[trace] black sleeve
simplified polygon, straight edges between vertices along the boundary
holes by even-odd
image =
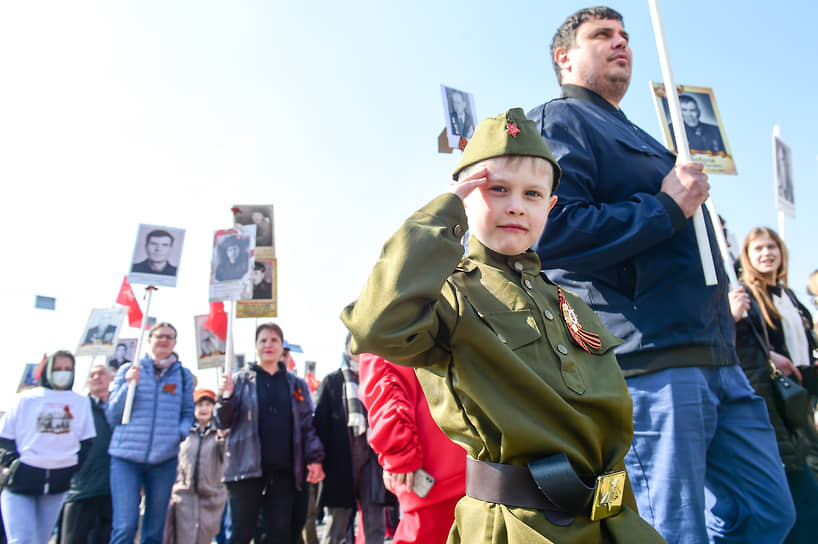
[[[12,439],[4,438],[0,438],[0,466],[7,467],[16,459],[19,457],[19,453],[16,447],[16,442]]]
[[[78,455],[78,461],[77,470],[82,466],[86,459],[94,441],[94,438],[90,438],[80,442],[80,449]]]

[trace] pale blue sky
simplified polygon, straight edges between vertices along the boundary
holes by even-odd
[[[187,364],[194,365],[193,315],[206,312],[211,231],[230,225],[233,203],[274,204],[278,265],[279,321],[288,339],[301,344],[322,375],[337,366],[345,332],[337,314],[357,295],[385,240],[407,215],[446,188],[458,156],[436,154],[436,138],[444,123],[439,87],[441,83],[474,92],[479,118],[494,115],[512,106],[533,107],[559,94],[547,49],[556,26],[585,2],[300,2],[6,2],[0,9],[0,175],[7,193],[0,204],[7,249],[3,267],[6,383],[0,386],[0,399],[15,389],[24,362],[37,362],[44,350],[75,349],[90,309],[112,305],[132,252],[138,222],[187,228],[178,287],[158,290],[150,313],[180,328],[178,352]],[[792,287],[806,301],[804,286],[809,273],[818,266],[815,249],[818,215],[811,210],[818,200],[814,102],[817,5],[813,2],[764,3],[691,1],[662,3],[676,82],[713,88],[740,175],[711,177],[713,200],[740,240],[755,225],[777,226],[773,202],[771,132],[776,123],[793,150],[797,219],[787,221]],[[611,3],[624,15],[635,57],[631,88],[620,106],[632,120],[659,138],[660,133],[647,82],[662,79],[646,0]],[[254,320],[238,320],[237,351],[251,354]],[[57,312],[33,310],[34,294],[57,296]],[[215,371],[202,373],[203,383],[214,384]]]

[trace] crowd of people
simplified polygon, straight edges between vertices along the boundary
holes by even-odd
[[[632,55],[621,14],[601,6],[575,12],[556,30],[550,55],[563,95],[526,113],[518,107],[478,123],[447,190],[412,215],[387,242],[360,295],[340,315],[349,332],[339,369],[327,375],[313,398],[306,382],[286,369],[288,345],[280,326],[266,322],[255,330],[256,362],[221,378],[217,391],[195,388],[195,378],[174,353],[178,331],[167,322],[150,329],[148,354],[138,361],[117,360],[116,375],[105,363],[91,368],[87,399],[72,391],[75,363],[71,352],[56,351],[41,367],[40,386],[20,394],[0,427],[0,464],[5,468],[0,504],[8,542],[46,543],[56,528],[59,542],[144,542],[317,543],[316,518],[324,516],[323,544],[382,544],[389,532],[394,543],[786,542],[813,543],[818,525],[818,434],[814,414],[818,387],[816,323],[789,285],[787,245],[774,230],[762,226],[747,233],[736,261],[721,258],[710,219],[705,216],[719,284],[705,285],[691,218],[709,196],[708,179],[700,163],[685,164],[627,118],[619,107],[631,81]],[[121,423],[130,385],[136,387],[129,423]],[[741,284],[728,287],[726,267],[737,267]],[[818,270],[806,288],[818,306]]]

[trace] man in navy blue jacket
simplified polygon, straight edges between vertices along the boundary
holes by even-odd
[[[536,249],[550,278],[578,293],[599,315],[609,330],[626,341],[616,351],[634,403],[634,441],[625,461],[641,514],[670,542],[781,542],[794,521],[793,507],[763,400],[755,395],[737,363],[734,322],[728,304],[727,283],[711,224],[707,224],[719,279],[718,286],[705,286],[691,217],[708,197],[709,185],[700,163],[676,164],[676,157],[628,119],[618,106],[630,83],[632,56],[620,13],[605,7],[583,9],[568,18],[557,31],[551,46],[552,61],[562,88],[562,97],[535,108],[528,115],[537,123],[564,172],[547,228]]]

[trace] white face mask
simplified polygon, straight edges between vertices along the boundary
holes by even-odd
[[[62,371],[53,371],[51,374],[51,382],[53,386],[57,389],[63,390],[68,388],[71,384],[73,380],[73,371],[60,370]]]

